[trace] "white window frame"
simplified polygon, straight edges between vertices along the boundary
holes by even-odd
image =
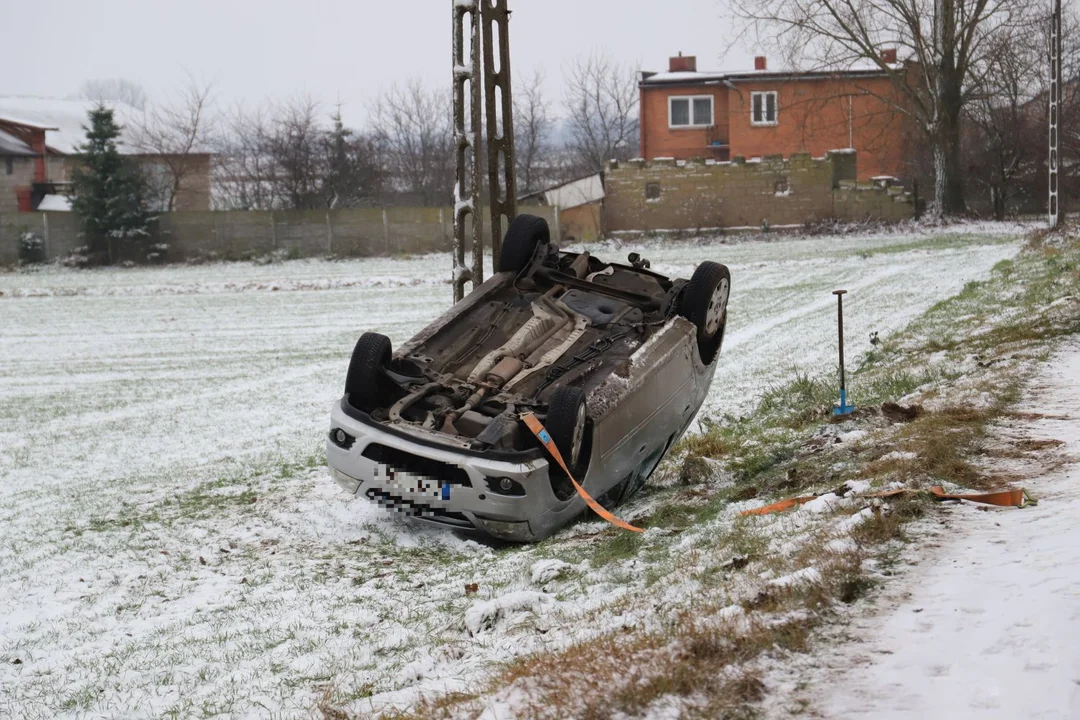
[[[752,91],[751,96],[750,110],[751,112],[751,125],[755,127],[773,127],[778,125],[779,110],[778,95],[776,91]],[[755,101],[757,97],[762,97],[762,104],[763,116],[767,115],[768,104],[766,99],[769,95],[773,96],[773,100],[774,116],[772,120],[765,120],[759,121],[755,120],[754,113]]]
[[[715,126],[715,100],[713,95],[673,95],[668,97],[669,103],[669,129],[699,129],[711,127]],[[694,124],[693,109],[695,100],[702,100],[708,99],[710,108],[709,112],[710,120],[708,124]],[[677,125],[673,124],[673,102],[677,100],[686,100],[688,103],[688,114],[689,124],[681,125]]]

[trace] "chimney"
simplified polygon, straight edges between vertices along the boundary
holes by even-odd
[[[46,159],[47,154],[46,135],[45,130],[34,130],[32,133],[28,143],[33,151],[39,155],[35,160],[34,183],[44,183],[48,181]]]
[[[892,65],[897,63],[897,48],[887,48],[881,50],[880,57],[883,63]]]
[[[756,56],[755,59],[755,70],[759,71],[763,71],[767,69],[767,58],[764,56]]]
[[[671,57],[669,61],[669,72],[697,72],[696,61],[696,56],[683,56],[680,51],[679,56]]]

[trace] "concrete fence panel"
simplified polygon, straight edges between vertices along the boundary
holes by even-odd
[[[240,260],[281,251],[291,257],[331,256],[342,257],[360,257],[447,252],[452,248],[453,228],[453,208],[397,207],[299,211],[244,211],[214,212],[210,211],[161,213],[152,225],[151,236],[143,242],[147,252],[155,252],[151,246],[166,245],[162,256],[174,262],[200,257]],[[24,233],[31,232],[43,239],[47,260],[62,259],[84,244],[75,213],[50,212],[46,213],[0,213],[0,266],[12,266],[20,261],[19,244]],[[558,237],[554,208],[536,207],[527,211],[549,219],[554,239]],[[115,253],[115,260],[140,259],[129,247]],[[484,225],[485,246],[490,250],[490,227]]]
[[[331,211],[327,213],[329,220],[330,254],[335,256],[350,257],[366,257],[384,254],[389,244],[384,223],[384,211],[380,208],[362,208]]]

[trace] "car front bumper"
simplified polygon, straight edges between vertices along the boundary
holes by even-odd
[[[338,402],[334,405],[331,415],[331,434],[340,428],[352,438],[345,448],[329,438],[326,445],[327,458],[333,479],[346,491],[418,520],[463,530],[477,530],[500,539],[526,542],[541,539],[557,528],[575,501],[559,501],[552,491],[546,459],[538,459],[521,462],[508,462],[456,452],[452,447],[433,447],[372,426],[347,414]],[[523,495],[506,495],[492,488],[503,478],[508,478],[525,491]],[[398,461],[385,463],[376,460],[389,447]],[[446,472],[437,471],[440,463]]]

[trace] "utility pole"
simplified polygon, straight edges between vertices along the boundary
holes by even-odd
[[[1062,0],[1054,0],[1051,24],[1049,114],[1049,155],[1048,159],[1049,181],[1048,217],[1050,229],[1058,228],[1064,215],[1061,200],[1059,170],[1060,144],[1060,111],[1063,93],[1062,24]]]
[[[515,159],[509,40],[510,11],[507,6],[508,0],[453,0],[453,60],[456,166],[453,265],[454,303],[465,297],[465,284],[471,281],[474,289],[484,281],[484,256],[481,203],[482,174],[479,151],[483,120],[481,105],[485,105],[487,130],[486,141],[490,219],[493,261],[498,268],[504,220],[508,226],[516,214]],[[472,266],[465,265],[466,223],[472,218]],[[470,49],[466,54],[466,39]],[[466,122],[466,109],[470,111]]]
[[[480,55],[481,31],[480,3],[488,0],[453,0],[453,102],[456,169],[454,193],[454,231],[452,283],[455,303],[464,298],[464,286],[470,279],[477,285],[482,282],[483,264],[482,217],[480,211],[480,196],[482,180],[481,168],[477,158],[481,129],[481,99],[482,95]],[[473,260],[471,268],[465,266],[466,225],[471,218],[472,224],[471,241]],[[465,51],[466,41],[469,46],[468,59]]]
[[[489,205],[493,263],[498,268],[505,219],[507,228],[516,214],[515,157],[509,38],[510,13],[506,0],[481,0],[483,8],[484,86],[486,107]],[[498,29],[498,47],[496,47],[493,36],[493,27]],[[499,71],[495,70],[497,54]]]

